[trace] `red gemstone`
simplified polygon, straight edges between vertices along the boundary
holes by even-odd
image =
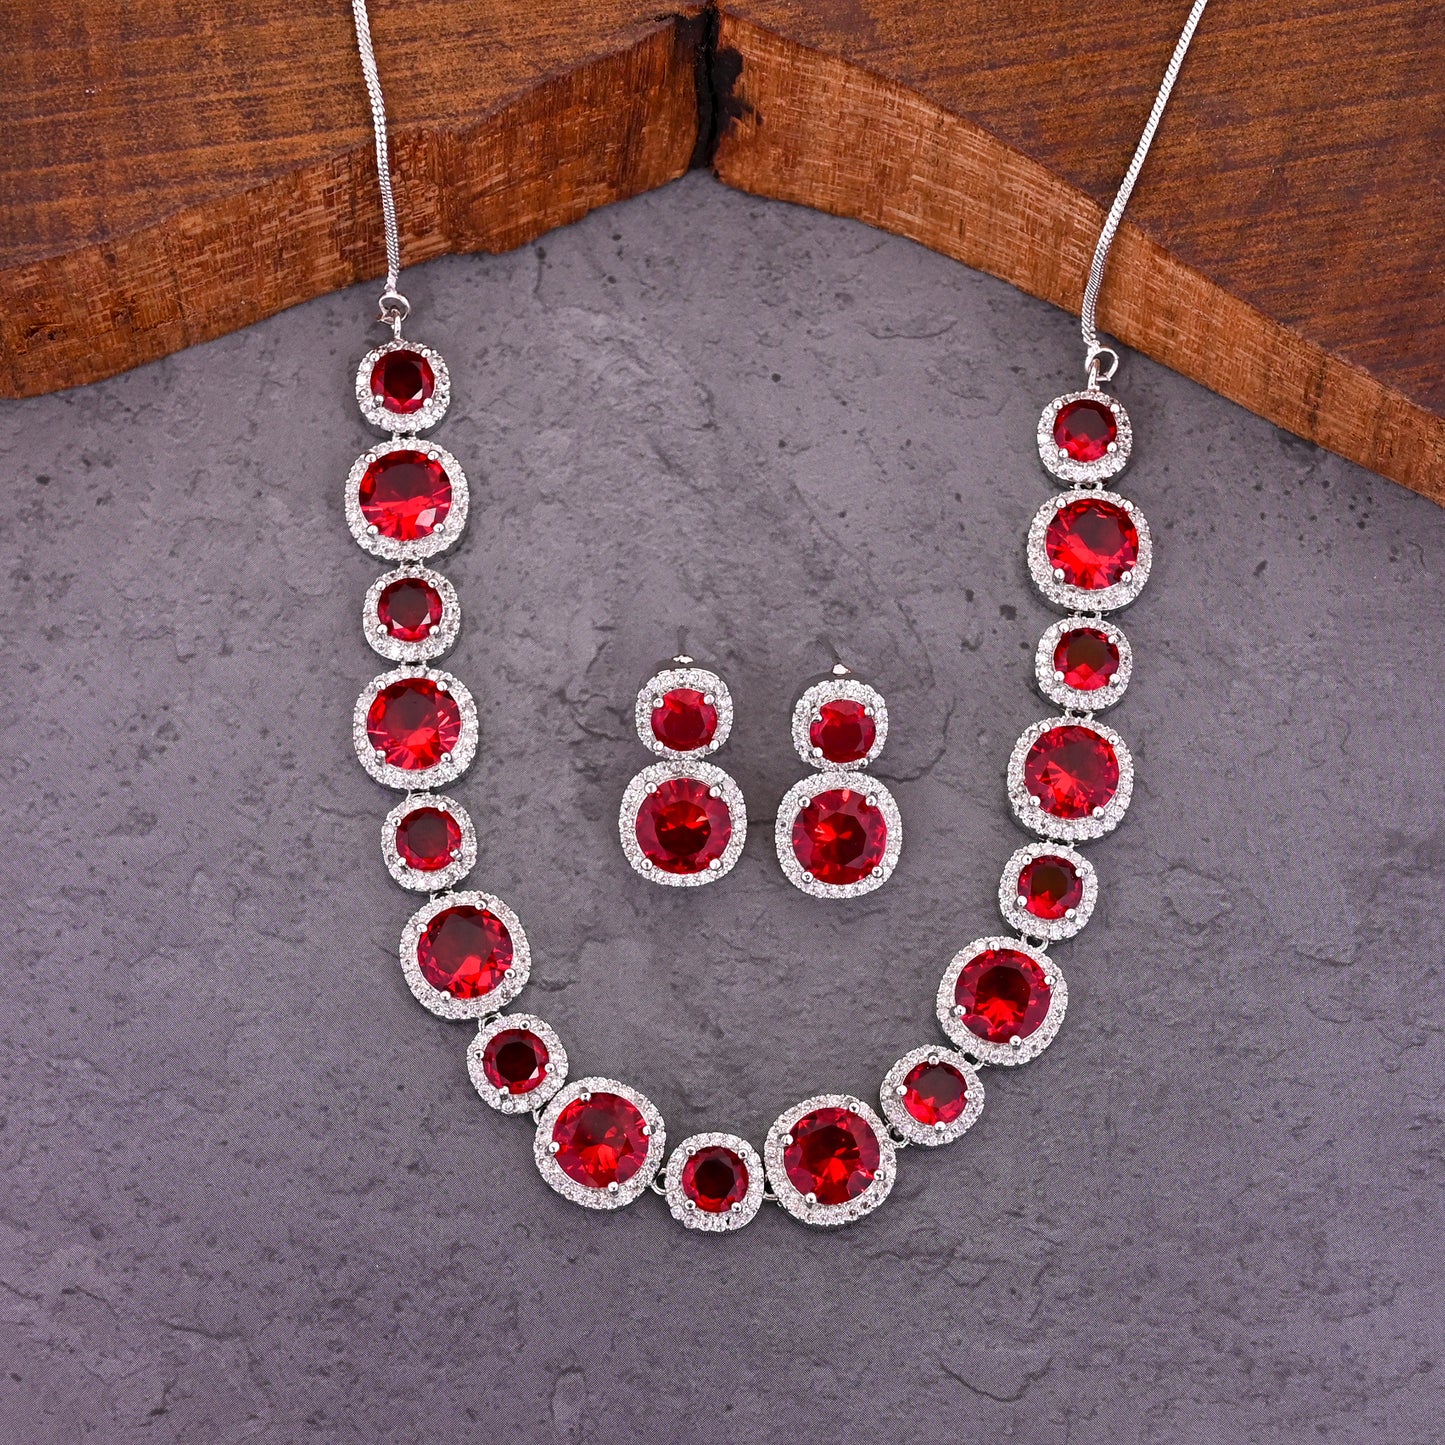
[[[443,606],[441,595],[431,583],[420,577],[405,577],[392,582],[381,592],[377,605],[378,617],[390,637],[400,642],[417,642],[427,638],[442,616]]]
[[[792,846],[801,866],[818,881],[833,885],[853,884],[865,878],[883,861],[887,840],[887,824],[880,809],[869,804],[864,793],[849,789],[830,789],[815,796],[799,812],[792,826]]]
[[[1080,691],[1093,691],[1107,686],[1120,666],[1121,659],[1118,645],[1106,634],[1097,628],[1077,627],[1064,633],[1057,643],[1053,657],[1055,673],[1062,673],[1064,685]]]
[[[1025,911],[1039,919],[1053,921],[1063,918],[1070,909],[1077,909],[1083,898],[1083,881],[1075,865],[1068,859],[1052,855],[1043,855],[1032,860],[1020,871],[1017,890]]]
[[[434,393],[435,381],[433,371],[425,357],[414,351],[402,349],[390,351],[378,358],[371,371],[370,386],[373,397],[387,410],[400,415],[410,415],[421,409]]]
[[[461,730],[461,712],[455,698],[440,689],[436,682],[425,678],[406,678],[393,683],[381,691],[371,703],[367,717],[367,733],[371,746],[382,753],[387,764],[406,770],[419,770],[435,766],[456,746]]]
[[[1054,423],[1053,434],[1056,445],[1075,461],[1086,462],[1097,461],[1107,454],[1109,444],[1115,441],[1117,429],[1112,411],[1105,404],[1092,400],[1074,400],[1060,409]]]
[[[433,987],[463,1001],[478,998],[492,992],[502,980],[513,962],[513,943],[506,925],[487,909],[460,904],[440,911],[427,925],[417,947],[417,960],[423,977]]]
[[[1106,807],[1116,793],[1120,777],[1119,761],[1112,745],[1091,727],[1068,724],[1049,728],[1032,745],[1024,760],[1024,779],[1027,792],[1038,801],[1043,811],[1057,818],[1071,820],[1091,816],[1096,808]]]
[[[359,499],[363,517],[384,537],[403,542],[425,538],[441,525],[450,510],[452,499],[451,481],[440,462],[419,451],[403,449],[388,452],[374,460],[363,473],[359,490]]]
[[[1013,1037],[1026,1038],[1036,1030],[1047,1014],[1052,994],[1039,964],[1030,956],[1013,948],[986,949],[964,964],[955,987],[955,1004],[963,1009],[963,1021],[973,1034],[992,1043],[1008,1043]]]
[[[449,867],[462,843],[462,831],[456,819],[448,812],[433,807],[423,807],[404,815],[397,825],[395,839],[397,851],[408,866],[420,872],[433,872]]]
[[[709,785],[692,778],[674,778],[658,783],[656,790],[643,798],[636,818],[636,838],[645,856],[660,870],[674,874],[693,874],[704,871],[725,852],[732,833],[731,817],[724,799],[710,795]]]
[[[876,725],[863,704],[849,699],[838,699],[823,704],[811,725],[809,735],[811,745],[828,761],[840,764],[855,762],[866,757],[873,747],[876,736]]]
[[[673,688],[662,696],[662,705],[652,710],[651,725],[655,737],[668,748],[680,752],[693,751],[710,743],[715,735],[718,723],[717,709],[702,692],[688,688]]]
[[[1050,567],[1063,573],[1062,581],[1067,585],[1088,590],[1100,590],[1112,586],[1136,566],[1139,553],[1137,528],[1130,514],[1119,504],[1096,498],[1083,498],[1067,504],[1055,512],[1046,529],[1045,547]]]
[[[588,1098],[576,1098],[562,1109],[552,1129],[552,1140],[558,1147],[554,1160],[566,1175],[576,1182],[591,1188],[604,1189],[611,1183],[623,1184],[637,1174],[646,1162],[649,1142],[646,1122],[640,1110],[629,1100],[613,1093],[594,1093]]]
[[[498,1091],[515,1095],[531,1092],[544,1082],[550,1055],[545,1043],[529,1029],[504,1029],[491,1037],[483,1049],[482,1066],[486,1078]]]
[[[876,1176],[880,1160],[879,1142],[869,1123],[853,1111],[839,1107],[822,1107],[803,1116],[790,1130],[791,1141],[784,1150],[784,1169],[795,1188],[825,1205],[843,1204],[863,1194]]]
[[[733,1151],[723,1146],[708,1146],[698,1150],[687,1159],[681,1173],[681,1186],[684,1197],[692,1201],[702,1211],[716,1214],[725,1213],[745,1197],[749,1182],[748,1170],[742,1159]]]
[[[962,1115],[967,1104],[965,1075],[955,1067],[945,1062],[931,1063],[925,1060],[914,1067],[904,1079],[902,1102],[910,1116],[928,1126],[952,1123]]]

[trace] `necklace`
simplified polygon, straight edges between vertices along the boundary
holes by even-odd
[[[463,776],[478,747],[477,707],[463,682],[433,665],[459,636],[460,602],[453,583],[425,563],[460,540],[468,515],[467,479],[455,456],[420,435],[441,421],[451,400],[449,374],[440,354],[401,335],[412,308],[399,289],[401,258],[383,96],[364,0],[351,0],[374,129],[387,259],[379,316],[393,337],[361,359],[355,393],[365,420],[389,435],[358,457],[346,480],[345,516],[358,544],[392,566],[365,594],[362,627],[371,648],[394,665],[362,690],[352,718],[356,755],[375,781],[405,794],[382,825],[382,856],[396,883],[431,896],[407,921],[399,944],[402,973],[416,1000],[439,1018],[476,1022],[466,1061],[478,1094],[498,1112],[532,1120],[536,1166],[550,1187],[582,1207],[616,1210],[653,1191],[685,1227],[717,1232],[741,1229],[769,1199],[803,1222],[825,1226],[849,1223],[876,1209],[891,1192],[901,1149],[949,1144],[970,1129],[985,1105],[981,1069],[1024,1064],[1048,1048],[1064,1020],[1068,996],[1064,972],[1045,949],[1082,930],[1098,897],[1098,875],[1077,846],[1108,834],[1124,818],[1133,790],[1133,761],[1124,740],[1095,716],[1124,696],[1134,666],[1126,634],[1106,617],[1133,602],[1148,580],[1153,544],[1137,504],[1108,487],[1129,462],[1133,436],[1126,410],[1103,389],[1121,360],[1096,334],[1096,309],[1111,246],[1207,0],[1194,1],[1094,251],[1081,312],[1086,374],[1085,389],[1055,398],[1044,408],[1036,431],[1040,461],[1061,489],[1036,510],[1025,544],[1029,571],[1042,597],[1066,614],[1043,633],[1034,656],[1037,687],[1060,711],[1024,730],[1007,764],[1007,798],[1018,822],[1039,840],[1017,850],[1004,866],[997,902],[1010,934],[977,938],[955,955],[939,983],[934,1012],[948,1044],[923,1044],[896,1061],[883,1077],[877,1109],[851,1094],[820,1093],[786,1109],[770,1127],[761,1153],[735,1133],[706,1132],[686,1138],[668,1154],[664,1118],[646,1095],[616,1078],[570,1077],[568,1053],[553,1027],[532,1013],[507,1011],[528,983],[532,954],[520,919],[499,897],[464,885],[478,858],[475,830],[464,806],[438,791]]]

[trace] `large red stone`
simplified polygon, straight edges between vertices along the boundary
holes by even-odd
[[[469,905],[456,905],[440,912],[428,923],[417,946],[417,959],[422,975],[431,986],[460,1000],[478,999],[492,992],[510,969],[513,959],[513,942],[506,925],[489,910]]]
[[[718,711],[702,692],[688,688],[674,688],[662,695],[662,706],[652,709],[651,724],[654,735],[665,746],[675,751],[686,752],[707,746],[716,734],[718,723]]]
[[[604,1092],[573,1100],[561,1110],[552,1130],[552,1142],[558,1146],[554,1158],[565,1175],[588,1188],[605,1189],[610,1183],[624,1184],[646,1164],[649,1142],[646,1123],[641,1111],[624,1096]]]
[[[819,715],[811,724],[809,735],[811,747],[819,750],[824,759],[837,764],[853,763],[866,757],[873,747],[876,737],[876,723],[863,704],[851,699],[838,699],[824,703],[818,710]]]
[[[546,1080],[549,1052],[543,1040],[529,1029],[513,1028],[500,1031],[489,1039],[483,1050],[482,1065],[485,1078],[500,1092],[517,1095],[531,1092]]]
[[[1083,462],[1097,461],[1107,454],[1109,444],[1116,440],[1117,428],[1112,411],[1100,401],[1081,399],[1066,404],[1058,411],[1053,428],[1054,443],[1073,460]]]
[[[1107,806],[1117,792],[1120,776],[1119,762],[1113,746],[1093,729],[1071,723],[1050,728],[1037,738],[1025,756],[1024,781],[1028,793],[1037,799],[1042,810],[1055,818],[1073,820],[1091,816],[1096,808]]]
[[[1064,685],[1079,691],[1094,691],[1107,686],[1121,665],[1121,656],[1117,644],[1099,628],[1075,627],[1061,636],[1054,650],[1053,666],[1056,673],[1061,673]]]
[[[963,1009],[963,1022],[976,1036],[994,1043],[1008,1043],[1013,1037],[1026,1038],[1044,1022],[1052,996],[1041,967],[1032,957],[1016,949],[1000,948],[983,950],[963,966],[955,986],[955,1004]]]
[[[415,809],[403,816],[396,828],[395,841],[398,853],[408,866],[420,872],[434,872],[447,868],[454,860],[462,842],[462,830],[454,816],[443,809],[428,806]]]
[[[792,845],[801,867],[821,882],[832,885],[849,885],[865,879],[883,860],[887,842],[887,823],[879,807],[868,803],[866,795],[853,789],[830,789],[816,795],[799,812],[792,827]]]
[[[785,1172],[796,1189],[825,1205],[843,1204],[863,1194],[875,1178],[880,1162],[879,1141],[868,1121],[847,1108],[823,1106],[804,1115],[790,1130],[791,1142],[785,1146],[783,1159]]]
[[[1026,912],[1041,920],[1054,921],[1064,918],[1070,909],[1077,909],[1083,898],[1083,882],[1078,870],[1069,859],[1052,855],[1041,855],[1028,862],[1019,873],[1018,895]]]
[[[373,396],[385,409],[399,415],[409,415],[419,411],[433,395],[435,382],[433,370],[424,355],[407,349],[398,349],[385,353],[374,364],[370,378],[370,389]]]
[[[444,521],[450,510],[452,501],[451,481],[441,463],[416,450],[402,449],[388,452],[375,459],[364,472],[359,486],[359,500],[364,519],[386,538],[404,542],[425,539]]]
[[[967,1103],[967,1082],[962,1072],[947,1062],[931,1063],[925,1060],[913,1067],[904,1079],[902,1101],[907,1113],[924,1125],[951,1124],[964,1113]]]
[[[1110,588],[1137,565],[1139,552],[1138,530],[1130,514],[1117,503],[1098,498],[1080,498],[1058,509],[1048,523],[1045,536],[1045,549],[1051,569],[1064,574],[1060,580],[1067,585],[1090,591]]]
[[[726,1212],[745,1197],[750,1182],[746,1164],[734,1151],[723,1146],[708,1146],[700,1149],[688,1157],[681,1172],[680,1184],[684,1197],[692,1201],[701,1211],[717,1214]]]
[[[411,643],[425,640],[442,617],[443,603],[441,595],[431,583],[420,577],[403,577],[389,584],[380,594],[377,605],[378,618],[389,636],[398,641]]]
[[[712,797],[707,784],[692,778],[674,778],[659,783],[655,791],[644,796],[636,818],[636,838],[645,856],[661,871],[684,876],[705,871],[713,860],[721,858],[731,838],[732,824],[728,807],[721,797]]]
[[[382,753],[387,764],[406,770],[421,770],[435,766],[456,747],[461,732],[461,712],[456,699],[439,688],[436,682],[425,678],[404,678],[385,687],[371,703],[367,717],[367,735],[372,747]]]

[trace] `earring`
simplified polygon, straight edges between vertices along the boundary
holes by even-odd
[[[888,716],[885,700],[875,689],[854,679],[844,665],[836,665],[832,677],[809,687],[796,702],[792,717],[792,741],[803,760],[821,771],[795,785],[783,798],[776,817],[775,838],[778,859],[787,878],[804,892],[819,898],[852,898],[871,892],[885,882],[897,864],[902,844],[901,815],[888,788],[862,771],[880,754],[887,736]]]
[[[620,841],[626,857],[637,872],[655,883],[673,886],[697,886],[715,881],[732,869],[744,846],[747,822],[743,793],[726,771],[700,760],[723,746],[732,727],[733,703],[727,686],[715,672],[693,666],[691,657],[677,656],[674,666],[658,670],[638,693],[635,710],[636,729],[643,744],[664,759],[643,769],[631,780],[623,796],[619,818]]]

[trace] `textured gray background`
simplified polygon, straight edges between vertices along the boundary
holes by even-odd
[[[344,531],[339,484],[368,438],[348,394],[372,299],[367,287],[84,391],[5,407],[3,768],[9,844],[0,854],[5,969],[0,1433],[7,1442],[502,1440],[1390,1441],[1439,1439],[1441,1316],[1443,512],[1136,358],[1120,380],[1140,441],[1130,483],[1159,539],[1158,570],[1127,624],[1140,667],[1114,722],[1137,749],[1141,785],[1125,827],[1093,850],[1104,884],[1096,921],[1059,955],[1072,980],[1067,1027],[1039,1063],[991,1082],[982,1123],[955,1148],[906,1154],[894,1198],[860,1227],[813,1234],[773,1209],[733,1240],[685,1234],[651,1198],[614,1217],[580,1212],[544,1188],[531,1165],[529,1128],[485,1109],[465,1079],[465,1028],[435,1021],[409,998],[393,955],[409,902],[384,876],[376,840],[388,799],[356,766],[347,735],[354,696],[378,667],[358,632],[359,600],[376,569]],[[618,1072],[657,1100],[675,1137],[709,1126],[761,1136],[783,1106],[822,1088],[871,1093],[896,1055],[935,1036],[930,997],[952,951],[997,926],[992,895],[1018,834],[1003,805],[1002,770],[1017,731],[1047,710],[1030,689],[1032,647],[1050,617],[1025,582],[1021,539],[1048,487],[1032,450],[1038,408],[1079,376],[1074,323],[994,281],[862,226],[753,201],[697,176],[502,258],[449,259],[407,276],[424,338],[451,359],[459,399],[438,434],[478,482],[473,524],[454,562],[467,626],[453,661],[482,703],[483,749],[463,787],[484,837],[478,878],[520,911],[538,959],[527,1001],[558,1026],[580,1070]],[[791,699],[836,647],[888,695],[896,726],[879,771],[897,786],[909,842],[895,881],[864,903],[826,907],[782,883],[763,822],[800,769],[785,736]],[[635,689],[679,631],[735,688],[740,720],[721,761],[745,787],[758,835],[723,886],[673,894],[630,874],[614,837],[617,797],[644,757],[628,722]]]

